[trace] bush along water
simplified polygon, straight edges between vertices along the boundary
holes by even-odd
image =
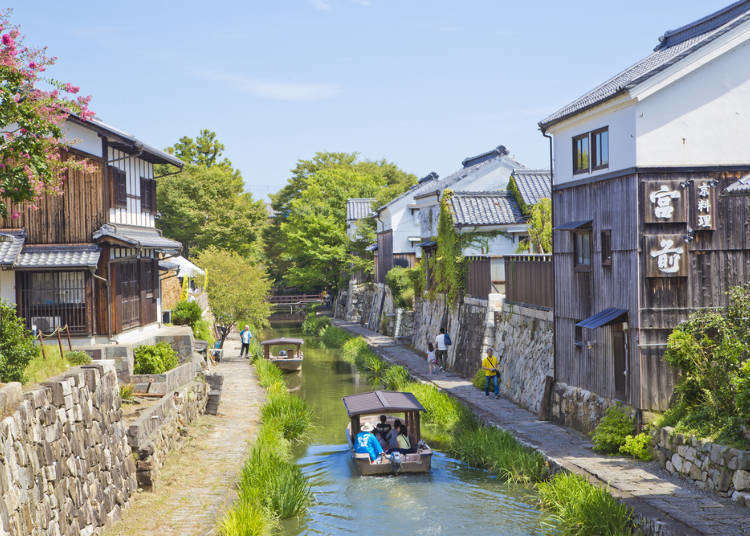
[[[179,363],[179,359],[177,354],[173,348],[167,343],[159,343],[155,345],[142,345],[135,348],[134,353],[134,374],[162,374],[175,368]]]
[[[620,448],[625,444],[627,436],[632,436],[635,431],[635,423],[633,418],[629,414],[626,409],[620,406],[613,406],[608,408],[604,416],[600,421],[592,435],[593,442],[595,451],[607,454],[615,454],[620,452]]]
[[[399,366],[390,366],[372,352],[364,338],[349,338],[341,347],[343,358],[365,373],[375,386],[412,392],[426,410],[423,416],[423,434],[428,441],[445,445],[448,454],[475,467],[487,470],[505,481],[536,485],[542,507],[550,512],[565,534],[624,536],[632,534],[632,513],[629,507],[617,501],[604,487],[592,485],[582,477],[562,473],[552,476],[547,462],[540,453],[519,443],[512,434],[501,429],[483,425],[467,406],[431,385],[413,381],[408,375],[408,371]],[[625,445],[635,453],[642,452],[640,435],[628,440],[627,433],[633,434],[632,420],[628,422],[628,430],[617,443]],[[625,428],[619,414],[616,418],[618,431]],[[387,382],[391,376],[399,379],[391,387]]]
[[[277,529],[279,520],[303,515],[312,499],[309,482],[300,469],[292,460],[292,446],[303,439],[312,422],[311,410],[303,400],[288,393],[281,371],[271,362],[258,358],[254,363],[260,384],[267,390],[268,401],[261,409],[263,422],[249,456],[243,467],[237,486],[238,498],[230,509],[219,521],[219,533],[223,536],[256,536],[269,535]]]

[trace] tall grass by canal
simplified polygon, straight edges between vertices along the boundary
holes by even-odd
[[[400,366],[391,366],[370,350],[365,340],[334,326],[327,326],[324,331],[331,332],[327,338],[341,348],[343,358],[353,364],[360,372],[365,373],[373,387],[412,392],[424,407],[424,434],[427,439],[445,445],[449,454],[473,466],[487,470],[505,481],[534,485],[539,495],[540,503],[562,527],[564,534],[587,536],[629,536],[632,531],[632,513],[630,508],[616,500],[605,488],[593,485],[580,476],[561,473],[552,475],[545,459],[540,453],[519,443],[512,434],[497,428],[483,425],[466,405],[437,389],[434,385],[415,382],[406,369]]]
[[[263,536],[271,534],[278,526],[279,520],[302,515],[306,510],[312,499],[309,482],[300,469],[292,460],[292,446],[303,439],[312,422],[312,413],[304,401],[289,394],[284,383],[281,371],[272,363],[263,359],[256,359],[255,366],[260,383],[266,390],[268,399],[261,410],[263,424],[242,470],[237,486],[238,498],[232,507],[219,522],[219,532],[224,536]]]

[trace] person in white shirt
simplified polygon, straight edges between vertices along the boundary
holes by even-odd
[[[435,342],[437,349],[436,353],[438,366],[442,369],[446,369],[447,359],[447,346],[445,328],[441,327],[439,333],[436,337]]]
[[[250,330],[249,325],[245,325],[243,330],[240,333],[241,344],[241,348],[240,357],[245,357],[249,358],[249,350],[250,342],[252,338],[252,334]]]

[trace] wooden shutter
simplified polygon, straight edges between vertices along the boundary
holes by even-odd
[[[110,180],[111,206],[113,208],[127,208],[127,191],[126,176],[125,172],[114,167],[110,166],[109,169]]]
[[[154,214],[157,212],[157,204],[156,181],[152,179],[153,180],[149,180],[150,196],[150,205],[151,213]]]
[[[156,211],[156,180],[140,177],[141,207],[142,212],[155,213]]]

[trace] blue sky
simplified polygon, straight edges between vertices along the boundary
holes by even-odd
[[[387,158],[420,177],[433,170],[444,176],[458,168],[462,159],[503,143],[519,161],[530,167],[548,167],[547,144],[535,125],[543,117],[645,55],[655,46],[659,35],[726,5],[731,0],[525,1],[276,0],[146,1],[111,2],[42,0],[28,0],[14,7],[13,21],[20,24],[29,44],[44,45],[60,59],[52,75],[81,86],[83,94],[93,94],[92,109],[104,120],[162,148],[172,144],[182,135],[196,135],[201,128],[211,128],[226,146],[226,154],[242,172],[248,190],[261,199],[281,188],[296,160],[310,157],[317,151],[357,151],[369,159]]]

